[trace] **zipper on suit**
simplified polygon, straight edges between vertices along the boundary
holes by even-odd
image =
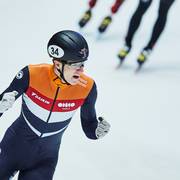
[[[60,87],[57,87],[56,93],[51,107],[50,112],[46,121],[48,123],[52,113],[52,111],[54,107],[55,101],[56,101],[59,90]],[[41,133],[40,137],[42,137],[43,133]]]

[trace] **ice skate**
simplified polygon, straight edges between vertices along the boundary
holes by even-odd
[[[79,22],[79,26],[82,28],[88,23],[92,16],[91,10],[90,9],[86,11],[83,16],[80,20]]]
[[[117,55],[120,61],[120,62],[117,68],[120,68],[122,65],[126,57],[130,51],[131,48],[129,46],[125,46],[119,51],[118,55]]]
[[[137,59],[138,66],[136,70],[137,73],[140,69],[141,69],[143,65],[147,60],[151,52],[150,48],[149,50],[143,50],[139,55]]]
[[[104,18],[102,22],[98,28],[98,30],[100,33],[104,33],[105,32],[107,28],[110,24],[112,21],[112,17],[110,16],[108,16]]]

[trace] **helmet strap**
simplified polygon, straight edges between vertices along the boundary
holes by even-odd
[[[65,84],[69,85],[71,84],[67,82],[64,76],[64,69],[65,63],[62,63],[62,72],[58,67],[57,71],[60,73],[60,77],[65,83]]]

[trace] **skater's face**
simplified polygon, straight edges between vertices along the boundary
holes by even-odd
[[[74,85],[78,84],[83,80],[80,77],[84,70],[84,62],[78,62],[80,63],[66,64],[64,66],[63,74],[65,79],[69,84]],[[60,76],[59,72],[56,70],[59,69],[62,73],[62,69],[63,65],[62,63],[58,61],[54,61],[55,69],[55,73],[57,74],[58,72],[58,76]]]

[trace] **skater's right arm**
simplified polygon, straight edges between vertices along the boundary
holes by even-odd
[[[0,95],[0,115],[1,117],[3,113],[10,108],[11,108],[17,98],[24,93],[27,89],[29,85],[29,73],[28,66],[27,66],[22,69],[22,70],[18,72],[16,76],[11,83],[7,89],[1,94]]]

